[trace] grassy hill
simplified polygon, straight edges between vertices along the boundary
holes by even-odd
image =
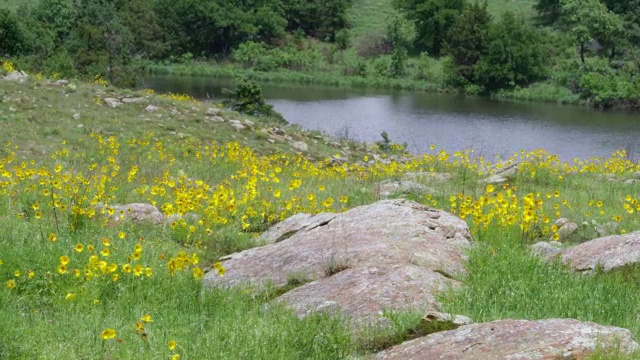
[[[395,12],[393,5],[393,0],[355,0],[352,8],[349,12],[349,17],[352,27],[351,32],[354,39],[357,39],[366,34],[378,31],[384,31],[386,24],[386,19]],[[488,7],[489,11],[494,17],[498,17],[504,12],[509,11],[523,15],[528,18],[534,17],[537,14],[533,7],[536,2],[535,0],[488,0]]]
[[[264,307],[270,299],[298,284],[258,295],[220,289],[203,292],[202,272],[216,268],[218,257],[256,245],[254,238],[272,224],[298,212],[341,211],[378,200],[377,184],[384,179],[399,179],[407,172],[430,171],[451,173],[451,181],[433,185],[433,193],[411,192],[401,196],[454,213],[467,221],[477,246],[470,255],[467,288],[442,297],[446,310],[466,315],[479,322],[505,318],[573,318],[624,327],[640,337],[640,324],[628,311],[640,308],[640,269],[634,268],[615,275],[579,276],[531,257],[527,244],[560,236],[553,220],[565,216],[581,226],[574,234],[561,239],[567,246],[597,237],[594,225],[615,221],[618,234],[640,229],[640,183],[633,180],[640,168],[619,152],[610,158],[563,163],[543,151],[517,153],[508,161],[522,164],[507,184],[491,186],[475,181],[488,174],[488,163],[467,153],[448,154],[438,150],[416,157],[386,152],[357,143],[340,142],[325,135],[274,124],[268,119],[252,118],[180,95],[160,95],[78,82],[62,85],[34,75],[24,84],[0,80],[0,175],[0,334],[0,359],[79,359],[202,358],[236,358],[238,354],[267,359],[337,359],[364,354],[407,338],[421,326],[422,313],[387,314],[397,327],[385,332],[351,336],[343,319],[317,315],[301,320],[284,308]],[[163,225],[113,221],[114,204],[151,203],[173,218]],[[278,126],[293,140],[307,142],[309,149],[301,153],[288,142],[275,140],[263,131]]]

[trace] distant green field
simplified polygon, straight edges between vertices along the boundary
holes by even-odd
[[[349,13],[349,17],[352,27],[352,37],[358,38],[365,34],[377,31],[383,31],[387,18],[394,13],[393,0],[355,0],[352,8]],[[532,17],[537,15],[533,7],[537,0],[488,0],[488,8],[490,13],[495,17],[499,17],[503,12],[508,11],[521,14],[527,17]]]

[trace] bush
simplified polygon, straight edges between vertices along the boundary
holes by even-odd
[[[254,81],[244,77],[236,77],[235,82],[236,90],[231,90],[225,89],[224,91],[231,99],[224,101],[224,105],[235,111],[248,115],[260,117],[266,116],[274,118],[281,122],[286,123],[286,121],[280,114],[273,110],[272,105],[267,104],[264,98],[261,87]]]

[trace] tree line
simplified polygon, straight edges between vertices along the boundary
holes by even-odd
[[[125,84],[132,78],[129,65],[136,59],[168,59],[182,56],[208,58],[225,57],[242,42],[251,41],[277,45],[287,33],[296,33],[332,42],[340,36],[340,31],[347,27],[346,12],[352,0],[120,0],[41,0],[36,7],[21,7],[15,12],[0,8],[0,56],[18,56],[32,68],[49,73],[58,73],[68,76],[79,73],[103,74],[116,83]]]
[[[137,72],[134,66],[139,60],[188,62],[193,59],[225,60],[263,71],[279,70],[314,71],[319,61],[342,67],[344,76],[403,78],[416,76],[416,66],[429,67],[433,62],[415,59],[437,59],[444,64],[443,75],[437,79],[444,86],[475,94],[490,94],[543,82],[566,90],[597,106],[605,107],[628,103],[640,108],[640,0],[538,0],[534,5],[539,17],[532,19],[508,12],[495,17],[490,14],[486,0],[392,0],[396,12],[387,18],[382,35],[366,44],[350,44],[348,19],[354,0],[41,0],[33,7],[23,6],[16,11],[0,10],[0,56],[18,57],[21,63],[33,70],[65,76],[100,74],[116,84],[131,85]],[[314,42],[291,42],[292,37],[298,39],[315,39]]]

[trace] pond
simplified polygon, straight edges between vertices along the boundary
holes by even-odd
[[[369,142],[381,140],[381,132],[386,131],[393,142],[407,144],[410,151],[417,154],[428,152],[431,144],[450,152],[473,149],[476,155],[488,157],[496,155],[507,156],[523,149],[527,151],[543,148],[553,154],[559,155],[562,160],[583,159],[593,156],[608,156],[617,149],[626,149],[633,158],[640,156],[640,113],[604,111],[598,111],[580,107],[544,103],[510,102],[481,98],[417,92],[398,92],[296,85],[262,84],[266,100],[291,123],[307,129],[317,129],[333,135]],[[223,101],[222,89],[234,86],[229,80],[205,77],[157,76],[147,77],[144,86],[159,92],[185,93],[198,98]]]

